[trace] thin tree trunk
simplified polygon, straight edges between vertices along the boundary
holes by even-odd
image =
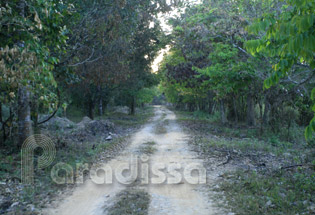
[[[18,93],[18,141],[19,146],[21,146],[28,136],[29,137],[33,133],[32,130],[31,114],[30,107],[30,102],[29,100],[30,94],[26,87],[21,85],[19,88]]]
[[[102,116],[103,116],[103,101],[102,97],[100,97],[99,102],[99,115]]]
[[[26,139],[28,137],[33,134],[32,130],[31,115],[29,97],[30,99],[30,94],[26,87],[21,85],[20,84],[18,91],[18,146],[20,147]],[[20,0],[18,6],[20,10],[20,16],[25,17],[25,7],[26,5],[25,0]]]
[[[1,145],[4,144],[4,143],[6,139],[6,134],[5,125],[3,121],[2,114],[2,104],[0,101],[0,121],[2,129],[3,135],[2,142],[1,140]]]
[[[31,117],[33,118],[31,118],[34,123],[34,127],[37,128],[38,126],[38,113],[39,109],[38,104],[38,99],[36,95],[34,95],[32,99],[31,106]]]
[[[261,99],[259,102],[260,116],[260,135],[264,134],[263,133],[263,107]]]
[[[221,122],[222,124],[226,124],[228,122],[227,119],[225,111],[224,102],[223,100],[220,100],[220,108],[221,118]]]
[[[130,115],[134,115],[135,113],[135,98],[133,95],[132,98],[130,106]]]
[[[102,93],[102,89],[100,85],[98,87],[99,98],[99,102],[98,106],[99,110],[99,115],[102,116],[103,116],[103,102]]]
[[[269,114],[270,108],[270,104],[267,100],[266,98],[265,101],[265,105],[264,110],[263,117],[262,121],[264,125],[267,125],[269,121]]]
[[[287,140],[289,143],[290,137],[289,139],[290,135],[290,130],[291,124],[291,120],[289,119],[287,130]]]
[[[211,116],[212,112],[213,104],[210,100],[208,104],[208,112]]]
[[[216,110],[217,106],[217,102],[213,102],[211,113],[212,115]]]
[[[255,124],[255,109],[254,104],[253,97],[251,93],[249,93],[247,97],[247,122],[248,126],[254,126]]]
[[[88,115],[93,121],[94,117],[94,103],[92,99],[93,98],[90,98],[88,104]]]
[[[13,110],[11,106],[9,109],[9,114],[10,118],[9,116],[10,123],[9,130],[9,136],[8,136],[11,140],[12,136],[12,130],[13,128],[12,123],[14,115],[13,117]]]
[[[233,99],[233,104],[234,116],[235,122],[238,122],[238,116],[236,102],[236,98]]]
[[[2,103],[0,101],[0,123],[4,122],[3,121],[2,114]]]

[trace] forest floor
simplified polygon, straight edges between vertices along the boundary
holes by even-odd
[[[0,173],[3,179],[0,185],[0,209],[2,214],[18,214],[99,215],[103,214],[116,215],[134,214],[139,215],[165,215],[220,214],[225,215],[242,214],[315,214],[315,199],[314,148],[298,141],[289,143],[276,138],[271,134],[257,137],[252,128],[241,128],[221,126],[212,117],[187,112],[173,111],[163,106],[155,106],[141,111],[135,116],[119,113],[110,113],[102,118],[92,121],[86,118],[75,120],[80,123],[63,122],[62,125],[51,122],[46,129],[51,132],[57,126],[61,132],[50,136],[57,140],[57,153],[56,162],[62,161],[75,167],[77,163],[88,163],[90,168],[84,175],[85,183],[76,185],[72,184],[57,185],[50,181],[50,169],[36,171],[36,191],[31,195],[26,195],[17,178],[19,173],[14,166],[18,166],[19,156],[5,156]],[[102,184],[109,174],[99,171],[93,175],[93,170],[102,169],[108,170],[108,166],[112,169],[113,179],[112,184]],[[195,185],[184,171],[190,167],[198,167],[198,171],[191,171],[193,179],[198,179]],[[123,171],[119,179],[116,174],[116,170],[121,170],[127,167],[134,171]],[[202,170],[205,170],[206,182],[202,179]],[[106,140],[110,135],[113,140]]]

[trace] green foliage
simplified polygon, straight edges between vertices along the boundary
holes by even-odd
[[[263,36],[258,39],[249,41],[246,44],[247,49],[253,54],[260,53],[269,57],[276,57],[277,61],[273,66],[273,71],[270,77],[264,81],[264,85],[267,89],[278,83],[280,79],[290,74],[292,68],[295,64],[299,63],[310,69],[309,73],[314,73],[315,65],[314,55],[315,51],[315,29],[314,31],[315,16],[314,12],[315,6],[315,2],[304,0],[294,0],[285,2],[281,9],[281,15],[276,12],[267,13],[263,17],[256,20],[248,29],[250,33]],[[313,124],[315,116],[305,131],[305,136],[307,139],[311,138],[312,131],[315,131],[315,127]],[[313,92],[310,97],[313,99]]]
[[[203,84],[209,85],[209,89],[213,90],[216,94],[217,98],[224,98],[228,94],[239,91],[241,89],[247,87],[251,80],[254,74],[250,72],[251,67],[249,69],[250,62],[245,63],[239,60],[239,53],[237,49],[228,44],[218,43],[214,43],[213,51],[209,54],[208,58],[211,63],[211,66],[200,69],[196,68],[199,73],[207,77],[207,82],[206,80]]]
[[[117,198],[114,203],[110,208],[105,211],[106,212],[110,215],[144,215],[148,214],[149,207],[150,203],[150,195],[146,192],[142,190],[130,189],[129,189],[119,193],[116,197]]]
[[[90,118],[94,118],[94,112],[97,105],[101,116],[109,101],[115,101],[117,106],[126,103],[133,111],[136,104],[150,103],[154,93],[148,89],[159,83],[158,77],[151,73],[151,65],[159,50],[167,45],[164,34],[156,15],[172,9],[165,4],[153,4],[148,0],[139,1],[135,0],[128,1],[120,0],[99,1],[47,0],[5,0],[0,3],[0,97],[0,105],[9,106],[10,112],[8,119],[2,117],[2,109],[0,124],[4,119],[5,123],[2,134],[5,141],[8,132],[12,130],[12,125],[17,126],[16,120],[22,119],[22,96],[17,96],[18,92],[26,93],[24,114],[29,115],[28,110],[31,109],[31,119],[37,127],[39,113],[49,114],[59,112],[61,106],[66,114],[67,105],[80,107]]]
[[[148,155],[154,154],[157,150],[154,146],[150,145],[143,145],[145,146],[141,146],[139,149],[140,153]]]
[[[65,22],[65,18],[71,15],[73,11],[73,5],[53,0],[46,1],[32,0],[27,2],[22,8],[23,1],[5,1],[1,3],[1,19],[0,26],[1,30],[0,41],[0,47],[2,47],[0,53],[1,59],[0,64],[0,68],[1,89],[6,89],[8,93],[0,98],[5,102],[7,99],[14,100],[18,88],[21,84],[26,86],[40,97],[40,101],[48,107],[56,108],[56,95],[53,90],[57,85],[53,74],[53,70],[60,60],[61,53],[65,51],[66,42],[68,38],[66,34],[68,31]]]
[[[159,96],[160,93],[157,87],[152,87],[154,88],[144,88],[139,91],[138,92],[136,96],[138,105],[139,104],[148,104],[152,102],[155,96]]]

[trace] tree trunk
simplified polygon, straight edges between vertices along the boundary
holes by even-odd
[[[32,130],[31,114],[30,107],[30,102],[29,100],[30,94],[26,87],[24,86],[20,86],[18,92],[18,143],[20,147],[26,139],[27,138],[33,133]]]
[[[291,119],[287,119],[290,121],[288,121],[287,132],[287,140],[289,143],[290,137],[290,131],[291,123]]]
[[[2,103],[0,101],[0,123],[3,123],[2,112]]]
[[[135,98],[136,97],[132,96],[130,107],[130,115],[134,115],[135,113]]]
[[[38,112],[39,110],[38,99],[36,95],[34,95],[31,102],[31,118],[34,123],[34,127],[37,128],[38,126]]]
[[[3,145],[6,139],[6,132],[5,127],[2,116],[2,104],[0,101],[0,121],[3,134],[3,137],[0,145]]]
[[[209,101],[208,106],[208,112],[211,116],[212,112],[213,105],[212,101]]]
[[[216,110],[218,104],[216,103],[218,102],[213,102],[211,112],[212,115]]]
[[[233,101],[233,106],[234,116],[235,122],[238,122],[238,115],[237,111],[236,98],[234,98]]]
[[[99,100],[98,108],[99,110],[99,116],[103,116],[103,101],[102,90],[101,86],[98,86]]]
[[[18,90],[18,147],[22,146],[23,142],[31,135],[33,134],[32,129],[31,114],[29,97],[30,99],[30,94],[27,88],[26,87],[21,85]],[[20,10],[20,16],[25,17],[25,7],[26,5],[25,0],[20,0],[18,6]]]
[[[261,99],[259,102],[260,117],[260,135],[264,134],[263,133],[263,105]]]
[[[264,125],[267,125],[269,121],[269,114],[270,108],[270,104],[266,98],[265,100],[265,105],[264,110],[263,117],[262,121]]]
[[[250,126],[254,126],[255,124],[255,109],[253,97],[251,93],[249,93],[247,97],[247,125]]]
[[[221,120],[222,125],[223,124],[227,124],[228,120],[227,122],[227,119],[225,111],[224,102],[223,100],[220,100],[220,106]]]
[[[103,101],[102,97],[100,97],[99,102],[99,115],[102,116],[103,116]]]
[[[94,111],[93,113],[94,109],[94,103],[92,99],[93,98],[90,98],[88,104],[88,115],[93,121],[94,117]]]

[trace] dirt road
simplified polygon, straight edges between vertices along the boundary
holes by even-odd
[[[197,184],[191,184],[192,180],[187,180],[183,175],[184,170],[176,173],[182,173],[181,177],[171,171],[179,167],[182,170],[190,166],[197,166],[202,168],[202,161],[198,159],[196,154],[189,150],[187,143],[187,136],[179,126],[176,121],[176,117],[173,112],[162,106],[155,106],[155,116],[139,131],[132,136],[131,143],[119,156],[106,164],[103,164],[99,167],[111,167],[113,171],[124,168],[122,164],[128,163],[132,165],[138,165],[140,162],[148,164],[148,174],[138,174],[137,179],[133,177],[126,179],[125,183],[114,179],[112,184],[108,184],[96,185],[95,180],[89,179],[83,184],[76,187],[73,193],[51,208],[45,209],[44,214],[73,215],[104,215],[104,209],[111,204],[117,193],[127,188],[134,187],[147,191],[151,196],[151,202],[149,208],[149,215],[173,215],[220,214],[203,191],[203,185]],[[154,164],[160,167],[165,167],[163,174],[160,178],[164,183],[152,183],[151,178]],[[146,143],[152,143],[148,148],[152,151],[147,156],[140,153]],[[203,178],[198,178],[200,171],[192,172],[191,177],[199,182],[204,183]],[[133,163],[129,160],[139,154],[139,161]],[[139,169],[144,170],[146,166],[144,168],[137,166],[139,173]],[[149,183],[146,183],[146,177],[149,177]],[[128,184],[128,180],[134,181]]]

